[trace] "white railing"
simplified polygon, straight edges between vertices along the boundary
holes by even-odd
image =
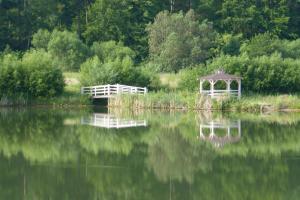
[[[109,128],[107,129],[113,128],[117,128],[117,129],[121,128],[138,127],[144,126],[145,128],[147,125],[147,124],[146,120],[138,120],[124,119],[118,118],[112,115],[108,114],[94,113],[92,116],[84,118],[84,116],[81,120],[81,124],[94,126],[96,127]]]
[[[131,86],[116,84],[114,85],[103,85],[86,87],[82,87],[81,90],[81,94],[91,95],[92,97],[97,98],[105,98],[120,94],[146,94],[148,91],[146,87],[139,87]]]
[[[201,93],[212,97],[220,97],[228,95],[229,96],[233,96],[238,97],[238,90],[202,90]]]

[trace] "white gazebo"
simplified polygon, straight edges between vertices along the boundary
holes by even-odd
[[[217,98],[227,96],[232,96],[240,98],[241,96],[241,77],[233,75],[227,74],[223,71],[225,70],[217,70],[214,74],[202,77],[200,77],[200,92],[201,94],[210,96],[212,98]],[[215,88],[215,84],[219,81],[224,81],[226,84],[226,89],[224,90],[216,90]],[[231,89],[231,83],[234,81],[236,81],[238,85],[238,89],[236,90]],[[203,87],[204,82],[206,82],[206,81],[210,83],[210,90],[204,90]]]

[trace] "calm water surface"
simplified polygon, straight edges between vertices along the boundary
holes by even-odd
[[[155,112],[134,113],[127,111],[106,111],[94,109],[78,110],[80,111],[59,109],[32,108],[30,109],[0,109],[0,199],[18,200],[23,199],[33,200],[38,199],[68,200],[85,199],[158,200],[213,199],[246,200],[258,199],[267,200],[286,199],[293,200],[300,199],[300,114],[278,114],[266,115],[203,113]]]

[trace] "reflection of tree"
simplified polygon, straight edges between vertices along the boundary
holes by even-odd
[[[208,171],[211,167],[211,163],[214,157],[213,150],[203,143],[193,141],[186,139],[184,139],[180,133],[180,129],[177,128],[173,129],[159,129],[160,133],[157,137],[157,142],[148,146],[148,164],[154,171],[154,172],[159,179],[165,182],[171,178],[180,181],[185,180],[192,184],[193,178],[195,173],[200,170],[204,171]]]
[[[204,199],[230,199],[234,200],[245,199],[264,199],[269,200],[283,199],[293,190],[296,185],[289,185],[289,180],[287,179],[287,175],[294,172],[289,171],[287,163],[282,159],[258,159],[251,157],[246,159],[238,157],[228,157],[224,158],[219,158],[214,161],[213,166],[213,172],[205,174],[200,172],[200,173],[196,175],[195,183],[193,189],[191,199],[198,199],[200,195]]]
[[[72,128],[64,126],[63,122],[65,117],[70,115],[67,113],[62,113],[55,110],[44,110],[41,109],[37,110],[33,110],[19,111],[15,110],[5,113],[0,112],[0,149],[5,156],[10,157],[19,153],[22,153],[24,157],[31,161],[61,161],[74,160],[76,157],[76,147],[74,135],[75,134],[69,133]]]
[[[229,146],[223,149],[221,153],[230,155],[235,154],[242,155],[253,154],[259,156],[280,155],[285,152],[300,152],[300,124],[296,124],[292,126],[288,125],[281,125],[276,123],[258,122],[244,121],[242,124],[242,140],[238,144]]]
[[[101,151],[109,152],[114,153],[119,153],[128,155],[134,147],[134,145],[140,142],[140,135],[147,130],[144,128],[117,129],[110,129],[90,127],[86,126],[81,126],[83,127],[78,127],[77,132],[79,137],[79,141],[82,148],[92,153],[97,154]]]
[[[173,199],[296,199],[299,195],[299,164],[300,124],[279,124],[268,121],[261,122],[249,120],[242,120],[242,139],[239,143],[227,146],[221,150],[214,149],[209,143],[202,142],[196,139],[200,129],[197,124],[197,115],[190,113],[152,114],[148,116],[149,127],[118,130],[109,130],[71,124],[65,125],[66,119],[77,119],[81,113],[74,113],[45,110],[32,110],[27,111],[0,113],[0,171],[0,199],[168,199],[171,195]]]

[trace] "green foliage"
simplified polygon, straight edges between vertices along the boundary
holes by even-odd
[[[242,45],[241,50],[242,53],[246,53],[251,57],[264,56],[269,56],[274,53],[276,53],[276,52],[281,54],[283,58],[286,58],[299,59],[300,55],[300,39],[294,40],[281,40],[277,37],[269,33],[263,33],[265,34],[261,34],[257,35],[247,42]]]
[[[128,57],[133,60],[135,57],[135,52],[131,49],[130,48],[125,46],[120,42],[118,43],[114,41],[110,41],[106,42],[94,42],[91,48],[93,54],[97,56],[101,61],[105,62],[117,59],[117,58],[122,59],[123,59],[126,57]]]
[[[213,60],[208,66],[210,72],[220,68],[220,66],[224,68],[228,73],[239,75],[243,77],[242,84],[243,90],[257,92],[296,92],[300,90],[300,60],[287,59],[283,59],[279,54],[273,54],[270,56],[264,56],[252,58],[244,54],[240,56],[221,56]]]
[[[282,44],[281,43],[279,39],[273,35],[269,33],[263,33],[265,34],[261,34],[257,35],[251,39],[248,43],[244,43],[244,44],[241,48],[241,52],[244,53],[246,52],[250,57],[265,56],[263,55],[269,56],[275,52],[279,52]]]
[[[103,62],[96,56],[93,57],[82,64],[80,72],[81,76],[80,80],[82,85],[87,86],[91,85],[112,84],[124,84],[140,86],[146,86],[150,83],[149,77],[144,76],[139,68],[134,67],[134,63],[130,57],[126,57],[123,59],[118,58],[114,60]]]
[[[240,0],[242,1],[224,0],[221,7],[217,12],[220,14],[221,19],[218,22],[221,29],[225,32],[236,34],[242,33],[248,38],[256,34],[269,31],[270,32],[277,35],[284,35],[287,30],[289,20],[288,9],[286,1],[274,1],[270,4],[269,1],[264,1]]]
[[[282,45],[281,49],[281,53],[284,58],[300,59],[300,39],[296,39],[298,40],[291,40],[293,41],[285,40],[281,41],[281,45]]]
[[[3,57],[0,61],[0,91],[1,97],[15,97],[22,96],[26,98],[35,97],[47,97],[59,95],[63,92],[64,82],[61,70],[54,67],[52,57],[46,52],[42,50],[37,51],[33,50],[25,54],[21,60],[16,56],[12,54],[8,54]]]
[[[176,71],[194,64],[200,63],[205,61],[212,56],[212,48],[214,45],[216,35],[212,27],[212,24],[205,21],[201,23],[197,20],[196,15],[192,9],[188,13],[184,14],[181,12],[172,14],[166,11],[159,13],[152,24],[148,25],[147,29],[149,33],[149,41],[150,55],[154,63],[158,68],[158,70],[167,72]]]
[[[80,66],[86,59],[89,53],[88,51],[88,47],[80,40],[77,34],[71,32],[65,31],[60,31],[54,30],[52,34],[51,33],[51,38],[48,44],[48,50],[51,55],[52,55],[57,66],[64,70],[68,70],[73,71],[79,70]]]
[[[240,52],[240,48],[242,41],[242,36],[240,33],[239,35],[223,34],[224,35],[220,35],[217,39],[218,46],[217,51],[215,54],[219,54],[221,53],[231,55],[238,55]]]
[[[187,90],[195,92],[199,91],[199,77],[203,76],[206,72],[206,70],[203,65],[202,65],[192,68],[185,69],[180,71],[179,75],[180,77],[179,85],[179,89],[183,90]]]
[[[34,47],[38,49],[43,49],[47,50],[48,48],[48,44],[51,38],[51,34],[48,30],[40,29],[39,28],[38,32],[37,32],[34,34],[31,42],[33,46]]]
[[[28,52],[23,56],[22,61],[22,65],[26,70],[28,74],[28,84],[29,88],[28,93],[29,91],[30,96],[36,97],[40,97],[55,96],[60,95],[63,91],[64,85],[64,81],[63,76],[61,70],[55,67],[53,61],[52,56],[47,53],[43,51],[37,51],[33,50]]]

